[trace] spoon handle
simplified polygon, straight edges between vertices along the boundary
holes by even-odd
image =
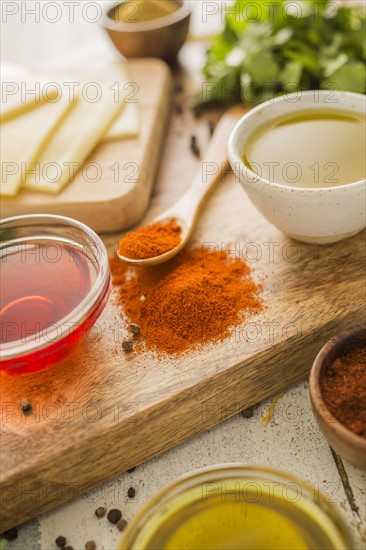
[[[229,168],[229,163],[227,151],[227,144],[231,133],[239,119],[245,114],[246,110],[243,105],[230,108],[222,117],[218,123],[210,142],[200,169],[194,180],[180,199],[167,211],[160,218],[176,217],[184,220],[189,230],[189,234],[192,231],[201,208],[207,196],[217,183],[222,179]]]

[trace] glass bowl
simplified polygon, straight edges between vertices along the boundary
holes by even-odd
[[[170,550],[178,548],[193,548],[197,550],[244,550],[328,549],[352,549],[354,546],[346,527],[334,508],[319,490],[285,473],[262,467],[250,467],[239,464],[227,464],[208,468],[191,473],[174,482],[160,492],[139,512],[128,526],[120,543],[119,550],[145,550],[149,549]]]
[[[0,350],[0,375],[15,376],[34,373],[54,366],[62,361],[73,351],[81,337],[86,334],[102,312],[109,297],[111,282],[107,251],[99,237],[87,226],[73,219],[54,215],[25,215],[5,219],[0,222],[1,301],[0,314],[1,331]]]

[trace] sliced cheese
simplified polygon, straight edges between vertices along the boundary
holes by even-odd
[[[38,160],[42,169],[48,165],[52,164],[58,167],[54,174],[46,179],[37,180],[32,174],[27,178],[24,188],[51,193],[59,193],[64,186],[72,180],[87,158],[106,133],[121,112],[124,106],[123,100],[115,101],[113,92],[110,88],[111,84],[119,77],[120,73],[115,63],[96,71],[88,72],[88,78],[83,74],[78,74],[78,82],[84,84],[79,102],[50,141]],[[84,85],[97,81],[101,91],[100,97],[94,102],[90,101],[96,90],[95,85],[88,91]]]
[[[35,79],[26,69],[15,65],[5,64],[2,68],[2,82],[0,98],[0,119],[1,123],[22,114],[28,110],[38,106],[40,103],[56,101],[59,95],[58,89],[47,86],[45,90],[43,84]]]
[[[17,116],[8,120],[1,124],[0,129],[1,181],[0,194],[4,196],[15,196],[26,177],[26,173],[36,168],[36,162],[49,141],[56,135],[63,121],[73,106],[67,99],[60,97],[56,103],[46,101],[36,104],[35,108],[26,110]]]
[[[95,69],[83,69],[76,71],[72,69],[66,72],[62,69],[62,74],[53,71],[48,74],[31,72],[21,67],[6,64],[2,69],[2,80],[9,81],[9,91],[6,95],[1,97],[0,118],[2,122],[18,115],[47,99],[43,93],[44,87],[50,80],[73,80],[83,83],[92,81],[97,73]],[[102,141],[108,141],[129,138],[138,136],[140,128],[137,103],[134,102],[133,91],[129,85],[129,78],[125,63],[118,61],[109,63],[112,68],[112,74],[116,77],[116,70],[118,79],[110,82],[114,94],[117,90],[116,83],[118,82],[119,89],[124,105],[118,117],[103,137]],[[34,95],[21,93],[21,85],[27,90],[36,90],[36,81],[42,89]],[[47,95],[51,101],[57,94],[57,90],[53,91],[47,84]],[[10,83],[14,83],[14,93],[10,93],[12,89]],[[76,91],[80,90],[77,86]]]
[[[42,102],[42,95],[37,95],[37,97],[29,98],[29,97],[22,101],[22,100],[19,94],[11,96],[1,96],[0,105],[0,119],[1,123],[6,121],[17,116],[30,109],[38,106]]]
[[[139,133],[139,124],[138,107],[136,101],[136,85],[130,81],[126,67],[126,62],[116,61],[111,61],[104,69],[106,81],[108,80],[108,87],[115,101],[116,94],[119,93],[120,99],[123,104],[121,111],[118,117],[103,137],[101,141],[108,141],[136,137]],[[85,68],[77,71],[70,69],[67,74],[63,75],[64,79],[75,80],[84,83],[95,81],[98,74],[97,69],[91,69]]]
[[[132,84],[129,79],[125,64],[118,62],[117,63],[120,72],[119,87],[124,103],[125,107],[124,109],[115,122],[104,137],[104,141],[115,140],[136,137],[139,133],[139,124],[138,109],[134,92],[135,92],[134,87],[128,84]]]
[[[104,141],[108,141],[121,139],[130,138],[138,136],[139,132],[139,122],[138,109],[136,104],[127,102],[125,108],[112,126],[104,137]]]

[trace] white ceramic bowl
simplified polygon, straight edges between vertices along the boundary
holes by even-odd
[[[255,174],[244,164],[242,157],[249,139],[260,126],[281,116],[309,109],[329,110],[334,111],[344,110],[364,114],[366,103],[364,95],[347,92],[331,92],[314,90],[279,97],[261,104],[242,117],[234,129],[230,138],[228,148],[230,163],[238,179],[252,202],[267,220],[290,237],[302,241],[323,244],[336,242],[356,234],[366,226],[366,184],[365,180],[349,184],[331,187],[317,188],[293,187],[271,182]]]

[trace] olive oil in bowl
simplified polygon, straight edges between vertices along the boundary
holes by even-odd
[[[113,11],[113,19],[118,22],[131,23],[139,23],[154,20],[171,14],[179,8],[179,4],[172,0],[128,0],[118,5]]]
[[[365,152],[366,148],[366,117],[355,112],[314,109],[285,115],[259,127],[252,135],[245,148],[243,159],[246,166],[256,174],[270,182],[292,187],[319,188],[339,186],[365,180],[366,170]]]
[[[309,550],[314,548],[328,550],[354,548],[344,526],[334,510],[319,492],[294,478],[273,470],[256,467],[247,467],[235,464],[214,467],[196,472],[172,484],[156,496],[131,522],[120,545],[120,550],[219,550]]]
[[[365,144],[365,95],[348,92],[330,92],[326,90],[310,90],[304,92],[285,95],[260,104],[244,115],[232,132],[228,145],[229,160],[235,175],[251,202],[270,223],[289,237],[307,243],[328,244],[337,242],[355,235],[366,227]]]

